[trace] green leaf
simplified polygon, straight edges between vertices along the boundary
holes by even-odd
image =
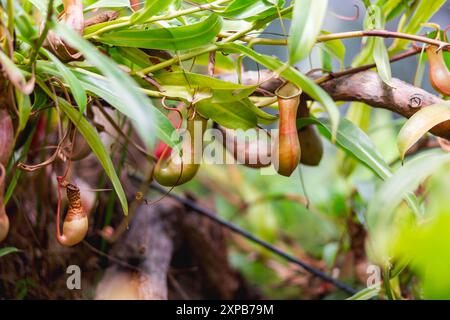
[[[141,138],[149,148],[155,141],[156,135],[162,140],[168,144],[172,144],[171,135],[174,129],[167,118],[157,109],[153,106],[150,100],[139,90],[137,85],[133,79],[124,72],[111,60],[101,53],[92,45],[62,23],[59,23],[56,28],[57,33],[70,45],[82,53],[87,60],[98,68],[104,75],[107,79],[111,90],[115,93],[116,97],[121,100],[121,104],[126,107],[126,114],[124,109],[120,110],[134,121],[138,132]]]
[[[213,103],[229,102],[244,99],[254,92],[256,86],[250,85],[245,85],[237,84],[221,80],[200,74],[184,72],[169,72],[165,73],[161,73],[154,76],[154,79],[160,83],[164,87],[176,87],[174,93],[178,92],[180,97],[187,96],[194,96],[197,91],[204,91],[201,89],[209,89],[212,91],[212,95],[208,100]]]
[[[0,248],[0,257],[7,256],[5,255],[18,252],[22,251],[14,247],[6,247],[4,248]]]
[[[401,129],[397,138],[397,143],[401,158],[403,159],[408,149],[414,144],[427,132],[436,125],[445,121],[450,120],[450,101],[442,103],[431,105],[421,109],[417,112],[409,119],[407,121]]]
[[[366,133],[350,121],[344,118],[340,121],[337,133],[336,140],[337,145],[339,146],[372,171],[379,177],[384,180],[388,179],[392,174],[391,169],[382,157]],[[298,120],[297,123],[298,128],[304,125],[313,123],[320,125],[321,133],[326,137],[331,140],[331,127],[328,119],[307,118]],[[413,194],[408,194],[406,197],[408,204],[417,216],[420,212],[420,210],[416,199]]]
[[[274,1],[248,0],[233,0],[224,11],[220,13],[223,17],[230,18],[240,20],[244,19],[249,21],[262,19],[271,15],[277,13],[276,4],[279,8],[284,7],[285,1],[276,0]]]
[[[15,9],[14,17],[14,21],[16,28],[19,32],[21,36],[25,38],[29,41],[32,41],[38,38],[39,34],[37,26],[32,22],[32,17],[29,15],[27,13],[19,3],[18,1],[14,1],[14,11]]]
[[[416,34],[420,31],[422,23],[428,22],[431,17],[446,3],[446,0],[434,0],[432,1],[420,1],[415,10],[408,23],[403,30],[398,30],[405,33],[410,34]],[[397,52],[403,50],[409,42],[409,40],[401,39],[396,39],[393,43],[390,50],[392,52]]]
[[[131,23],[136,24],[138,24],[144,22],[149,18],[158,13],[164,10],[170,6],[173,1],[174,0],[163,0],[165,1],[157,0],[146,0],[144,8],[140,10],[131,16]]]
[[[93,74],[82,72],[73,72],[81,82],[81,84],[85,90],[103,99],[122,113],[127,116],[131,118],[133,116],[130,112],[130,110],[126,102],[115,92],[111,90],[108,80],[102,77]],[[174,140],[166,140],[165,143],[171,147],[175,147],[175,142],[177,138],[175,129],[170,122],[164,122],[163,125],[168,127],[163,130],[169,131],[173,131]],[[159,116],[165,117],[158,109],[154,109],[161,115]]]
[[[346,50],[345,46],[341,40],[337,39],[338,40],[333,40],[324,42],[319,44],[321,49],[338,60],[342,68],[344,65],[345,54]],[[330,32],[322,30],[321,34],[330,34]]]
[[[30,98],[28,95],[24,94],[17,89],[15,89],[16,102],[18,107],[19,117],[19,124],[16,132],[16,136],[24,129],[28,121],[29,117],[31,113],[31,107],[32,109]]]
[[[380,288],[375,286],[371,287],[368,287],[363,289],[359,291],[355,294],[345,300],[369,300],[378,295],[380,291]]]
[[[391,86],[391,70],[389,57],[387,49],[384,42],[383,38],[376,37],[374,40],[375,41],[373,55],[374,53],[374,58],[378,73],[383,82],[390,86]]]
[[[148,67],[151,57],[151,56],[144,52],[144,51],[137,48],[123,47],[115,47],[119,55],[127,59],[133,64],[137,66],[138,68],[142,69],[146,67]]]
[[[424,55],[425,50],[424,50],[426,45],[424,44],[423,43],[422,48],[420,55],[417,60],[417,65],[413,83],[414,86],[418,87],[422,87],[423,78],[424,78],[426,64],[427,58],[425,54]]]
[[[46,1],[40,0],[29,0],[29,2],[33,4],[39,11],[42,15],[43,16],[45,16],[47,12],[47,0]]]
[[[373,53],[375,44],[375,41],[376,37],[370,37],[365,44],[365,45],[355,57],[352,63],[352,67],[356,67],[373,62],[374,61],[373,57]]]
[[[242,103],[246,105],[246,107],[250,110],[256,115],[258,119],[258,123],[267,124],[269,124],[273,122],[279,118],[279,117],[268,113],[264,111],[255,105],[249,98],[246,98],[241,100]]]
[[[83,71],[79,70],[72,70],[73,74],[77,77],[84,90],[88,91],[98,97],[100,97],[113,106],[119,111],[130,118],[132,118],[133,114],[128,105],[116,92],[112,90],[108,80],[101,76],[87,71]],[[37,66],[37,70],[38,70],[55,75],[56,70],[48,63],[44,61],[38,61]],[[142,111],[147,113],[146,118],[152,118],[152,109],[148,108]],[[165,142],[172,147],[176,144],[171,140]],[[174,130],[174,140],[178,139]],[[160,110],[154,109],[158,112]]]
[[[279,74],[285,79],[293,83],[302,89],[302,91],[306,93],[315,100],[321,103],[322,105],[327,111],[331,120],[333,141],[339,124],[340,115],[336,105],[332,98],[319,86],[312,80],[294,68],[285,64],[276,58],[258,53],[249,48],[239,44],[233,43],[228,43],[226,44],[220,45],[220,48],[234,52],[242,53],[257,62]]]
[[[195,105],[198,112],[203,116],[211,119],[225,127],[235,129],[244,129],[254,128],[257,124],[257,118],[254,112],[250,109],[248,107],[246,103],[242,101],[235,101],[223,103],[212,103],[208,101],[200,101]]]
[[[213,14],[204,20],[190,25],[166,28],[140,29],[129,29],[107,32],[95,38],[99,41],[111,45],[143,48],[150,49],[173,50],[184,50],[197,48],[211,43],[222,28],[222,19],[217,15]]]
[[[58,58],[48,51],[46,53],[50,59],[55,65],[60,73],[60,75],[65,82],[67,83],[76,102],[79,107],[82,114],[85,112],[87,104],[87,97],[85,91],[79,82],[70,69],[67,68]]]
[[[421,182],[426,178],[431,175],[444,165],[450,162],[450,155],[439,152],[434,151],[421,154],[405,164],[390,177],[380,186],[368,205],[367,214],[366,212],[368,225],[373,231],[376,227],[380,229],[391,224],[394,218],[395,209],[403,200],[408,195],[415,191]]]
[[[399,260],[408,262],[408,269],[413,272],[420,279],[421,285],[420,287],[423,294],[424,299],[433,300],[442,300],[449,299],[450,286],[450,282],[446,280],[448,276],[448,266],[450,263],[450,252],[448,249],[450,245],[450,234],[448,231],[450,228],[450,216],[446,210],[448,208],[441,208],[440,212],[421,223],[411,226],[405,227],[400,234],[395,244],[395,253]]]
[[[67,116],[77,128],[84,138],[98,159],[110,180],[117,195],[125,215],[128,215],[128,206],[125,193],[115,170],[114,165],[97,132],[79,112],[64,99],[58,98],[59,106],[60,108]]]
[[[3,198],[4,205],[6,205],[10,199],[17,185],[17,184],[22,172],[23,171],[15,167],[13,175],[8,185],[7,189],[4,195],[4,200]],[[31,130],[20,153],[20,157],[19,157],[18,161],[22,161],[26,159],[36,128],[36,121],[33,125]]]
[[[115,8],[126,7],[130,7],[130,1],[128,0],[99,0],[88,6],[83,10],[88,11],[100,8]]]
[[[327,72],[332,72],[333,70],[332,59],[330,55],[327,51],[323,50],[321,50],[320,53],[321,53],[321,57],[322,69]]]
[[[8,78],[15,87],[25,94],[31,94],[34,88],[34,81],[27,82],[22,72],[14,63],[4,52],[0,50],[0,64],[3,68],[3,72],[6,73]]]
[[[99,23],[88,26],[84,29],[84,34],[83,34],[86,39],[91,39],[95,33],[102,29],[107,28],[114,26],[117,28],[120,28],[127,27],[129,23],[129,21],[123,21],[125,20],[119,18],[114,20]]]
[[[383,38],[379,37],[375,37],[372,41],[373,41],[373,58],[375,62],[377,69],[378,73],[380,77],[387,85],[391,86],[391,70],[390,66],[389,55]],[[364,21],[365,27],[367,29],[384,29],[385,22],[384,20],[384,16],[379,7],[375,6],[370,6],[367,10],[367,14]]]
[[[377,150],[375,146],[365,132],[348,120],[344,118],[341,120],[337,131],[336,140],[337,145],[353,156],[356,159],[372,171],[383,180],[391,176],[391,170],[389,166]],[[306,119],[301,119],[297,121],[297,126],[300,127],[308,123],[318,124],[321,128],[321,132],[329,139],[331,139],[331,127],[328,119],[318,118],[319,119],[310,118]]]
[[[389,21],[393,19],[400,14],[403,9],[407,7],[407,5],[404,0],[396,0],[380,1],[380,0],[375,4],[378,6],[382,5],[381,6],[382,11],[385,15],[386,21]],[[381,2],[385,2],[383,4],[379,3]]]
[[[292,65],[306,57],[308,55],[315,43],[316,39],[320,32],[324,17],[326,13],[328,1],[326,0],[296,0],[293,9],[293,15],[288,42],[289,56],[289,63]]]

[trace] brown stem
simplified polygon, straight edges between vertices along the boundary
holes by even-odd
[[[332,40],[353,38],[373,36],[377,37],[388,38],[398,38],[403,39],[425,43],[437,46],[442,49],[443,48],[448,48],[450,45],[448,42],[441,41],[436,39],[431,39],[427,37],[423,36],[416,35],[393,31],[383,30],[367,30],[363,31],[353,31],[349,32],[335,33],[317,36],[317,42],[323,42]]]
[[[243,77],[242,81],[246,84],[257,84],[259,85],[258,89],[262,89],[267,92],[272,93],[279,87],[282,85],[283,81],[279,76],[275,75],[269,70],[261,70],[259,71],[247,71]],[[374,63],[352,68],[337,72],[332,72],[320,77],[315,78],[315,83],[320,84],[326,81],[348,75],[357,73],[377,67]],[[388,61],[392,62],[396,62],[419,53],[422,49],[419,47],[415,47],[411,49],[394,56]],[[220,75],[220,79],[231,82],[233,82],[235,77],[233,74],[224,74]],[[259,78],[259,81],[254,80]]]
[[[119,12],[113,11],[104,11],[102,12],[101,12],[96,15],[89,18],[84,21],[84,28],[95,25],[101,23],[110,21],[114,20],[119,16]]]
[[[334,78],[338,78],[343,76],[352,74],[368,70],[376,67],[376,63],[371,63],[373,64],[369,64],[357,67],[347,69],[342,71],[336,72],[332,72],[326,75],[315,80],[318,84],[329,80]],[[394,56],[388,60],[392,63],[393,62],[399,61],[408,57],[415,55],[420,52],[421,48],[419,47],[417,48],[413,48],[402,53]]]
[[[372,71],[366,71],[345,76],[327,81],[321,84],[322,88],[336,101],[356,101],[363,102],[373,107],[382,108],[387,109],[408,118],[422,108],[432,104],[441,103],[444,101],[438,97],[422,89],[395,78],[392,78],[392,87],[385,85],[377,73]],[[434,127],[431,132],[436,135],[445,138],[450,138],[450,122],[446,121]]]
[[[354,31],[319,35],[316,39],[317,43],[341,39],[345,39],[367,37],[399,38],[433,45],[448,51],[450,50],[450,43],[422,36],[386,30],[361,30],[359,31]],[[247,36],[239,37],[239,40],[251,43],[251,44],[268,45],[287,45],[287,39],[280,39],[258,38]],[[226,31],[225,33],[220,33],[219,36],[226,37],[234,34]]]

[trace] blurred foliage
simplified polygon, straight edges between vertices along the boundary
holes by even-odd
[[[260,99],[262,95],[254,95],[257,86],[239,84],[212,78],[207,69],[215,52],[214,73],[233,72],[239,78],[244,57],[294,83],[316,101],[311,107],[311,117],[299,120],[299,124],[318,126],[325,145],[324,157],[318,167],[300,166],[290,178],[275,175],[272,169],[251,169],[235,165],[202,165],[197,178],[175,190],[191,192],[202,196],[201,200],[216,208],[218,214],[261,238],[338,277],[361,291],[351,298],[450,298],[450,277],[447,271],[450,265],[450,186],[449,155],[441,151],[428,153],[409,149],[420,139],[429,139],[428,129],[448,118],[448,102],[425,112],[419,112],[410,120],[399,119],[386,110],[374,109],[360,102],[344,105],[336,103],[311,77],[293,65],[320,50],[320,65],[311,65],[311,69],[322,68],[327,72],[343,70],[347,51],[343,40],[337,39],[316,45],[317,36],[329,36],[334,30],[322,30],[322,21],[329,13],[326,1],[222,0],[214,1],[147,1],[140,11],[132,12],[128,1],[116,0],[84,1],[84,11],[87,17],[100,10],[113,9],[118,13],[118,19],[88,26],[81,35],[61,24],[53,17],[46,18],[47,0],[2,1],[1,20],[5,22],[0,59],[3,70],[14,85],[16,136],[22,131],[29,135],[9,163],[6,202],[12,197],[16,188],[27,184],[25,175],[14,169],[17,161],[26,160],[39,117],[47,119],[41,134],[55,136],[70,121],[84,137],[103,169],[103,178],[108,177],[116,194],[108,196],[105,215],[95,228],[110,226],[117,198],[124,213],[128,212],[128,200],[120,180],[125,166],[128,145],[119,146],[102,141],[103,130],[92,122],[93,101],[100,101],[116,111],[117,123],[123,127],[125,122],[136,131],[147,151],[152,151],[158,139],[173,146],[174,127],[168,119],[162,98],[195,106],[200,114],[228,128],[274,127],[278,118],[272,114],[277,108],[262,109],[249,97]],[[251,284],[261,289],[265,298],[341,298],[345,297],[262,248],[230,235],[230,261]],[[363,1],[365,18],[361,30],[384,29],[386,22],[395,24],[399,32],[418,34],[430,31],[422,26],[444,7],[445,1],[393,0]],[[396,39],[387,47],[382,37],[363,37],[361,51],[352,58],[352,66],[359,66],[374,62],[383,81],[389,85],[391,80],[390,57],[411,45],[409,39]],[[287,42],[288,62],[274,56],[260,53],[253,46],[271,23],[279,23],[282,18],[290,27],[281,24]],[[40,34],[43,25],[87,59],[68,62],[59,54],[43,48]],[[385,278],[382,289],[366,288],[367,266],[373,263],[380,267]],[[37,286],[33,279],[27,278],[16,284],[16,299],[25,298],[29,289]],[[416,73],[415,84],[421,83],[424,73],[423,64]],[[0,257],[16,252],[16,248],[0,248]],[[62,16],[62,1],[53,1],[55,12]],[[17,35],[13,44],[6,35]],[[161,50],[169,50],[170,56],[161,55]],[[275,42],[280,40],[267,38],[266,43]],[[28,85],[35,81],[36,85],[30,91]],[[13,52],[7,53],[8,45],[13,46]],[[248,37],[245,42],[237,40],[243,36]],[[450,53],[444,53],[448,65]],[[114,156],[121,152],[119,162]]]

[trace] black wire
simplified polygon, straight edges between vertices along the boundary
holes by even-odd
[[[178,195],[174,193],[167,193],[166,189],[155,183],[152,183],[150,187],[155,190],[181,203],[190,209],[204,216],[213,221],[234,232],[263,247],[286,260],[301,267],[305,270],[351,295],[357,293],[357,290],[334,278],[320,270],[297,258],[270,244],[261,239],[258,238],[249,232],[225,220],[213,212],[200,206],[194,201]],[[135,176],[131,176],[132,179],[141,180]]]

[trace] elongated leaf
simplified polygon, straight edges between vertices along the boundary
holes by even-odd
[[[279,118],[279,117],[268,113],[259,108],[252,102],[251,102],[249,98],[246,98],[241,100],[242,103],[246,105],[246,107],[254,113],[258,119],[258,123],[267,124],[273,123],[273,122]]]
[[[25,77],[22,72],[14,63],[4,52],[0,50],[0,64],[3,68],[3,72],[5,72],[8,78],[15,87],[25,94],[29,95],[33,91],[34,85],[34,81],[33,79],[28,82],[26,81]]]
[[[380,288],[375,286],[372,287],[364,288],[352,296],[346,299],[347,300],[369,300],[378,295],[380,291]]]
[[[137,48],[123,47],[116,47],[115,49],[117,50],[118,54],[124,57],[141,69],[148,67],[151,56],[144,52],[144,51]]]
[[[413,14],[410,18],[408,24],[401,31],[408,34],[416,34],[420,31],[422,23],[428,22],[431,17],[446,3],[446,0],[434,0],[432,1],[420,1],[415,10]],[[393,43],[391,47],[390,51],[397,52],[404,49],[409,42],[408,40],[402,39],[396,39]]]
[[[386,17],[386,21],[389,21],[396,17],[407,5],[401,0],[387,0],[389,1],[382,0],[378,0],[376,4],[377,6],[381,6],[382,11]]]
[[[132,119],[133,115],[128,105],[118,93],[112,89],[108,80],[104,77],[84,70],[79,69],[77,70],[71,70],[83,88],[83,89],[92,94],[103,99],[122,113]],[[45,61],[37,61],[37,70],[40,72],[46,73],[57,76],[59,71],[50,63]],[[152,118],[151,108],[142,110],[147,113],[146,118]],[[172,147],[174,146],[174,141],[171,140],[165,143]],[[176,140],[176,135],[174,135],[174,139]]]
[[[225,50],[229,50],[233,52],[238,52],[244,54],[269,69],[280,74],[280,76],[295,84],[316,101],[320,102],[327,111],[331,120],[332,130],[332,139],[333,141],[338,127],[340,116],[336,104],[326,92],[312,80],[294,68],[284,64],[279,60],[273,57],[257,53],[249,48],[239,44],[233,43],[230,43],[219,46]]]
[[[364,47],[359,52],[353,60],[352,65],[353,67],[357,67],[366,64],[370,63],[374,61],[373,56],[373,52],[375,45],[375,37],[369,37]]]
[[[450,163],[450,155],[439,152],[432,151],[420,155],[408,162],[398,170],[380,186],[368,205],[367,214],[367,220],[370,228],[381,228],[392,223],[394,216],[394,210],[403,200],[405,196],[416,190],[420,183],[439,169],[445,164]]]
[[[17,185],[17,184],[22,172],[23,171],[15,167],[13,175],[9,183],[5,193],[4,195],[3,204],[6,205],[9,201]],[[27,138],[23,147],[22,148],[18,161],[22,161],[27,158],[28,153],[36,128],[36,123],[34,123]]]
[[[103,22],[85,27],[84,32],[84,37],[88,39],[91,39],[93,35],[94,34],[101,29],[102,29],[116,25],[119,29],[121,25],[122,27],[125,21],[127,24],[127,26],[129,22],[124,19],[119,18],[114,20]]]
[[[15,89],[16,102],[18,107],[19,117],[19,125],[17,130],[16,135],[24,129],[28,121],[29,117],[31,113],[31,103],[30,98],[28,95],[24,94],[17,89]]]
[[[379,177],[384,180],[392,175],[391,169],[382,157],[366,133],[350,121],[344,118],[340,121],[337,133],[336,140],[337,145],[339,146],[372,171]],[[320,130],[324,136],[331,140],[331,126],[328,119],[306,118],[308,119],[301,119],[297,121],[297,126],[300,127],[306,124],[314,123],[320,125]],[[418,215],[420,211],[416,198],[413,194],[408,194],[406,197],[408,204],[415,214]]]
[[[320,42],[320,47],[326,52],[330,55],[334,57],[339,61],[341,68],[344,66],[344,62],[346,49],[345,46],[341,40],[331,40],[333,41],[328,41],[321,43]],[[330,34],[330,32],[322,30],[321,34]]]
[[[443,103],[431,105],[421,109],[417,112],[409,119],[407,121],[401,129],[397,138],[397,142],[401,158],[403,159],[408,149],[422,137],[425,133],[438,124],[445,121],[450,120],[450,102],[445,102]]]
[[[391,86],[391,70],[390,66],[389,55],[383,38],[377,37],[372,40],[373,42],[373,58],[375,62],[377,69],[378,73],[383,81],[388,85]],[[367,15],[364,22],[366,29],[384,29],[385,23],[384,16],[382,12],[378,6],[370,6],[367,11]]]
[[[33,4],[39,11],[42,15],[43,16],[45,16],[47,12],[47,1],[39,0],[29,0],[29,2]]]
[[[166,0],[162,1],[158,0],[146,0],[144,8],[135,13],[131,18],[131,22],[135,24],[141,23],[146,21],[147,19],[156,14],[164,10],[170,6],[173,1],[174,0]]]
[[[166,28],[142,29],[129,29],[107,32],[95,38],[99,41],[111,45],[142,48],[168,50],[184,50],[196,48],[203,46],[212,42],[221,29],[222,21],[218,15],[212,14],[206,19],[197,23],[185,26]]]
[[[208,100],[213,103],[229,102],[243,99],[252,94],[256,87],[251,85],[242,85],[228,82],[200,74],[184,72],[171,72],[169,73],[163,73],[154,76],[154,79],[159,82],[162,86],[181,87],[181,88],[176,89],[181,95],[181,91],[188,91],[183,95],[194,95],[196,91],[203,89],[210,89],[213,95]]]
[[[126,107],[127,111],[125,114],[133,120],[140,136],[147,146],[152,146],[155,141],[156,135],[168,144],[172,144],[171,135],[174,129],[170,122],[159,110],[154,107],[149,99],[144,94],[140,92],[137,85],[133,79],[125,73],[111,60],[101,53],[91,44],[82,38],[72,30],[60,22],[57,26],[56,30],[59,35],[80,52],[105,75],[111,88]]]
[[[378,38],[378,37],[373,40],[375,41],[374,46],[374,58],[378,73],[383,82],[390,86],[391,86],[391,70],[389,57],[387,49],[384,42],[383,38]]]
[[[55,65],[59,71],[62,78],[68,85],[75,100],[80,109],[80,113],[84,113],[87,105],[87,98],[85,90],[83,88],[72,72],[56,57],[47,50],[46,53]]]
[[[4,248],[0,248],[0,257],[6,256],[8,254],[19,252],[20,252],[20,250],[14,247],[6,247]]]
[[[333,71],[332,60],[331,55],[325,50],[320,50],[321,58],[322,69],[327,72],[331,72]]]
[[[115,8],[126,7],[130,7],[130,1],[128,0],[100,0],[88,6],[83,10],[87,11],[92,10],[100,8]]]
[[[125,193],[116,172],[112,161],[107,150],[105,148],[97,132],[81,114],[64,99],[58,99],[60,109],[62,110],[77,128],[84,138],[98,159],[110,180],[117,195],[125,215],[128,215],[128,206]]]
[[[254,128],[257,123],[257,118],[254,111],[250,110],[244,101],[237,101],[222,103],[212,103],[208,101],[200,101],[195,105],[198,112],[202,115],[215,121],[225,127],[235,129],[245,129]]]
[[[29,41],[32,41],[38,38],[39,35],[38,28],[32,21],[32,17],[24,10],[19,1],[14,1],[14,20],[16,28],[19,32],[21,36]]]
[[[83,88],[83,89],[94,95],[103,99],[122,113],[131,118],[133,117],[133,113],[129,112],[131,111],[128,105],[118,93],[112,90],[108,79],[99,75],[87,71],[75,70],[71,70]],[[56,75],[57,71],[51,64],[45,61],[38,61],[37,66],[37,70],[43,72]],[[175,145],[173,140],[169,140],[165,143],[172,147]],[[174,140],[177,140],[176,132],[174,131]],[[170,130],[174,130],[172,124],[168,123],[171,127]]]
[[[314,45],[316,39],[320,32],[323,20],[326,13],[328,1],[326,0],[296,0],[294,6],[292,20],[288,42],[289,56],[289,63],[292,65],[306,57],[309,53]]]
[[[250,21],[262,19],[270,15],[277,13],[276,4],[279,8],[284,7],[285,1],[276,0],[272,1],[250,0],[233,0],[224,11],[219,14],[227,18],[240,19],[245,19]]]
[[[448,270],[447,266],[450,265],[450,253],[448,249],[450,245],[450,215],[448,215],[447,207],[444,203],[439,210],[428,217],[427,221],[411,226],[406,226],[399,232],[395,243],[393,256],[395,256],[396,260],[408,262],[409,271],[413,271],[421,283],[421,290],[425,300],[449,300],[450,285],[450,281],[442,281],[448,277]],[[431,199],[433,194],[429,194]],[[442,170],[437,174],[441,174]]]
[[[372,171],[383,180],[391,176],[391,170],[389,166],[378,151],[375,146],[366,133],[347,119],[343,118],[339,124],[336,137],[336,142],[339,146]],[[328,119],[318,118],[311,118],[307,119],[302,119],[297,122],[298,128],[308,123],[312,123],[317,124],[321,127],[321,131],[325,137],[331,139],[331,127]]]

